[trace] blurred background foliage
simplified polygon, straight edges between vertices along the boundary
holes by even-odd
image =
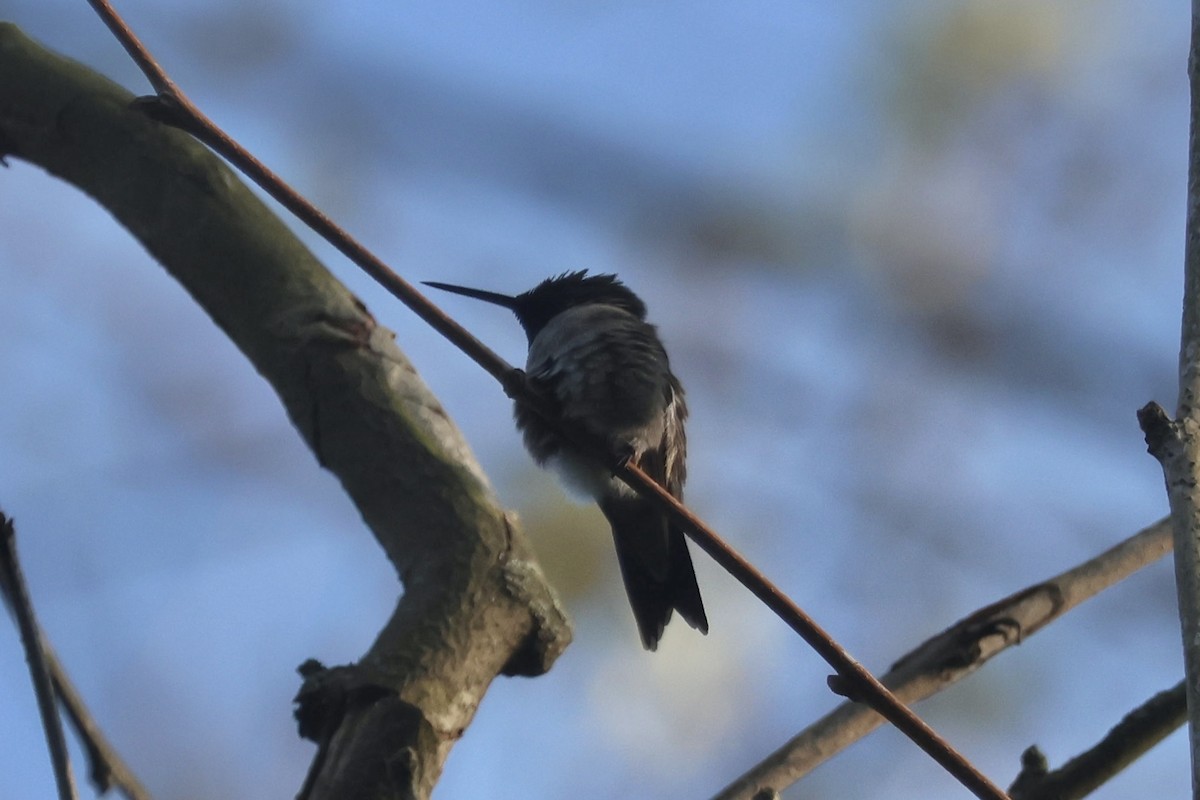
[[[1152,398],[1171,406],[1175,394],[1186,165],[1188,4],[1178,0],[842,0],[838,2],[345,0],[341,3],[125,0],[118,7],[177,80],[211,116],[411,280],[437,279],[514,293],[566,268],[619,272],[648,302],[692,403],[689,503],[877,672],[907,649],[975,608],[1085,559],[1166,513],[1160,469],[1145,453],[1133,411]],[[298,441],[269,390],[176,285],[91,201],[14,158],[0,177],[0,375],[0,507],[13,516],[42,621],[106,727],[159,798],[282,797],[295,793],[311,754],[289,718],[295,666],[310,655],[334,664],[359,656],[389,613],[400,587],[351,506]],[[826,666],[703,556],[698,561],[713,631],[707,638],[675,624],[655,656],[640,650],[599,513],[570,503],[521,449],[501,390],[307,231],[299,232],[390,328],[467,434],[506,503],[519,511],[576,622],[576,643],[545,679],[498,682],[448,764],[438,797],[705,797],[836,703],[825,687]],[[1133,706],[1176,681],[1181,671],[1170,565],[1161,563],[1097,599],[919,710],[1001,785],[1016,775],[1020,751],[1036,741],[1056,764],[1088,746]],[[895,731],[883,730],[818,771],[786,797],[960,797],[965,793]],[[0,650],[2,797],[49,797],[53,784],[15,631]],[[0,17],[139,93],[148,87],[83,2],[5,0]],[[1186,795],[1187,737],[1178,733],[1095,796],[1107,799]],[[437,301],[514,362],[524,359],[524,335],[504,311],[441,296]]]

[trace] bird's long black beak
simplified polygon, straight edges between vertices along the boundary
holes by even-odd
[[[493,292],[454,285],[437,282],[423,282],[424,285],[477,299],[511,309],[515,308],[517,298]]]

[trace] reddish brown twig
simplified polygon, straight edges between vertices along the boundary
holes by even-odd
[[[183,94],[106,0],[88,0],[147,77],[159,96],[146,111],[192,134],[222,156],[367,273],[394,296],[499,381],[507,393],[545,416],[567,439],[577,443],[578,437],[550,414],[541,400],[516,378],[520,373],[436,306],[221,130]],[[608,453],[596,453],[598,460],[614,465],[614,472],[642,494],[656,497],[696,543],[786,622],[834,668],[852,693],[888,719],[980,798],[999,800],[1007,796],[895,697],[780,590],[685,507],[635,466],[616,466],[620,461]]]

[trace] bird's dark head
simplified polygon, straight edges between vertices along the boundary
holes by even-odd
[[[430,286],[482,300],[511,309],[524,329],[530,343],[552,318],[573,307],[594,304],[614,306],[644,321],[646,314],[645,304],[613,274],[588,275],[586,270],[561,274],[547,279],[532,289],[513,297],[486,291],[435,282],[425,282]]]

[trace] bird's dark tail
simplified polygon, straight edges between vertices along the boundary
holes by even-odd
[[[669,525],[666,516],[655,507],[639,498],[622,498],[601,503],[601,508],[611,524],[619,565],[628,596],[645,648],[654,651],[673,613],[676,609],[687,623],[703,633],[708,632],[708,623],[685,538],[681,531]]]

